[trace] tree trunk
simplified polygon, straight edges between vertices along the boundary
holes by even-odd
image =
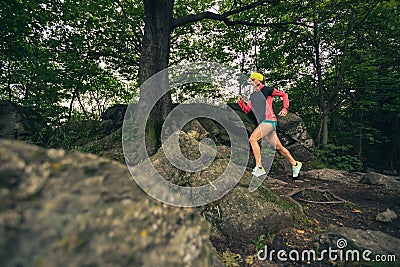
[[[315,57],[314,60],[314,66],[316,71],[317,79],[317,86],[319,97],[318,103],[320,111],[321,117],[321,126],[320,128],[322,132],[322,142],[318,141],[319,146],[323,146],[327,145],[328,141],[329,117],[329,110],[326,102],[322,74],[322,69],[320,55],[320,44],[319,33],[316,8],[313,0],[313,11],[314,15],[313,24],[313,44]]]
[[[173,19],[172,14],[174,1],[168,0],[144,0],[145,14],[145,24],[141,50],[141,56],[139,64],[139,74],[138,79],[140,86],[153,75],[162,70],[168,67],[170,48],[170,37],[173,26]],[[147,120],[146,131],[146,145],[149,156],[154,154],[160,145],[160,133],[162,124],[172,108],[172,101],[171,94],[168,92],[157,102],[153,108],[149,118],[145,120],[141,116],[142,112],[136,112],[134,116],[134,121],[142,122]],[[166,80],[162,81],[157,81],[157,84],[152,83],[152,85],[140,88],[140,98],[137,110],[139,111],[150,104],[155,95],[159,94],[160,89],[159,86],[168,86],[168,82]]]
[[[11,81],[11,60],[8,61],[7,72],[7,87],[8,95],[8,99],[11,103],[12,100],[12,96]]]
[[[322,121],[323,125],[322,130],[323,130],[322,135],[322,145],[324,146],[328,144],[329,122],[329,118],[328,114],[323,114],[323,118]]]
[[[358,145],[358,158],[361,162],[365,162],[363,160],[363,135],[362,130],[364,123],[364,112],[362,109],[359,113],[359,122],[362,124],[359,127]]]
[[[399,124],[400,118],[398,117],[395,118],[393,133],[392,140],[391,152],[390,157],[390,166],[392,170],[396,170],[396,168],[400,165],[395,163],[398,162],[399,158],[398,158],[400,143],[398,138],[399,134]]]

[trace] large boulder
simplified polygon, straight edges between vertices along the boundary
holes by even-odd
[[[257,121],[256,118],[252,112],[248,113],[250,114],[245,114],[241,109],[238,104],[234,103],[229,103],[228,106],[236,112],[244,124],[248,133],[250,133],[255,129],[257,125]],[[233,123],[238,123],[234,121],[233,121]]]
[[[289,112],[287,116],[278,118],[278,125],[277,129],[278,135],[282,143],[291,153],[296,159],[305,162],[310,160],[313,158],[314,142],[310,135],[308,133],[305,125],[302,119],[297,115]]]
[[[23,107],[19,105],[13,103],[9,101],[0,100],[0,138],[15,139],[22,140],[26,140],[33,136],[46,126],[46,122],[41,115],[30,108]]]
[[[262,235],[272,238],[277,233],[294,225],[294,207],[288,202],[277,195],[265,186],[261,185],[255,192],[249,192],[248,186],[250,183],[251,175],[246,173],[239,184],[225,196],[203,209],[203,214],[212,225],[211,240],[214,246],[222,251],[229,250],[236,253],[251,254],[255,252],[255,246],[254,242]]]
[[[216,255],[211,248],[209,228],[206,222],[199,214],[197,209],[189,208],[180,208],[166,205],[149,197],[133,182],[125,165],[92,155],[53,149],[48,150],[14,141],[0,140],[0,266],[212,266]]]
[[[110,107],[101,115],[101,119],[104,120],[110,120],[114,122],[115,123],[122,123],[124,119],[125,113],[127,109],[128,105],[124,104],[117,104]],[[131,104],[131,106],[133,105],[135,104]]]
[[[368,172],[370,173],[366,173],[360,180],[360,183],[365,184],[380,186],[383,186],[387,188],[395,191],[400,192],[400,181],[396,179],[396,177],[386,175],[374,172]]]
[[[240,181],[230,192],[212,203],[199,207],[200,210],[210,223],[212,228],[212,232],[211,239],[214,245],[221,251],[229,250],[238,253],[250,253],[255,251],[254,242],[261,235],[271,235],[281,230],[292,226],[294,222],[293,210],[290,204],[262,185],[255,192],[250,192],[248,187],[252,178],[251,173],[245,172]],[[229,163],[230,150],[222,146],[216,146],[216,159],[206,168],[196,172],[185,172],[177,168],[170,163],[166,157],[162,148],[151,158],[154,167],[164,178],[177,185],[185,186],[198,187],[212,183],[218,179],[225,171]],[[192,160],[198,159],[201,155],[207,157],[207,154],[212,154],[212,148],[204,149],[200,155],[199,148],[200,143],[185,132],[180,132],[180,147],[174,147],[174,149],[179,150],[187,159]],[[179,151],[170,151],[174,156]]]

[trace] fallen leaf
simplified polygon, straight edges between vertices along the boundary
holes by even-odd
[[[142,238],[143,238],[147,236],[147,231],[146,230],[142,230],[140,234]]]
[[[362,213],[361,210],[355,209],[351,212],[356,213]]]
[[[306,232],[304,230],[296,229],[296,232],[299,234],[303,234]]]

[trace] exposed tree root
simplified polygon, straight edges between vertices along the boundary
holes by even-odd
[[[286,195],[293,199],[293,195],[294,196],[299,193],[308,190],[321,193],[328,199],[326,193],[330,193],[328,195],[336,200],[323,201],[319,201],[309,200],[301,198],[297,198],[298,201],[315,204],[342,204],[348,202],[348,201],[343,199],[330,191],[326,189],[322,189],[317,187],[311,187],[307,188],[302,188],[296,189]]]

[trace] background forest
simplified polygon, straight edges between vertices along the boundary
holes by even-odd
[[[266,75],[266,83],[289,93],[291,101],[290,111],[302,116],[317,146],[316,153],[322,165],[348,170],[400,170],[400,97],[399,93],[400,77],[400,2],[396,0],[312,0],[267,1],[185,0],[180,1],[128,0],[36,0],[32,1],[2,0],[0,6],[0,100],[7,100],[34,109],[47,118],[49,128],[54,129],[66,121],[96,119],[112,104],[137,102],[140,98],[139,85],[154,73],[144,62],[148,47],[145,28],[157,3],[172,2],[163,12],[169,12],[174,21],[168,36],[168,62],[170,66],[182,61],[211,61],[227,64],[247,74],[257,69]],[[177,103],[190,96],[171,92],[171,99]],[[205,88],[195,87],[194,95],[205,93]]]

